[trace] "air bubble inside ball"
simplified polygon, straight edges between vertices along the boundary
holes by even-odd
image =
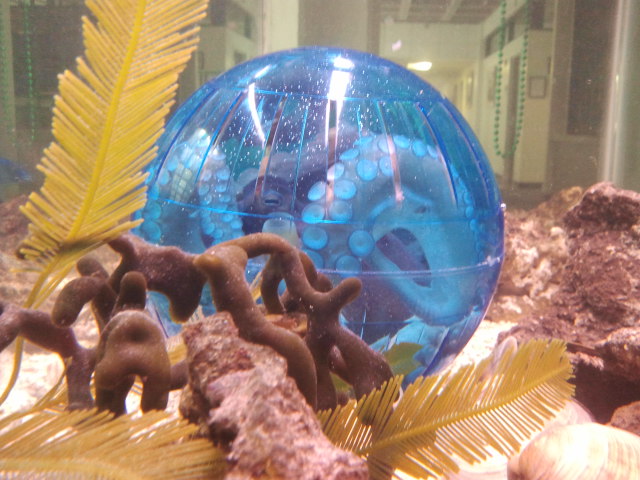
[[[420,372],[433,372],[453,358],[467,342],[484,315],[496,285],[503,256],[503,212],[494,176],[479,143],[455,107],[428,84],[404,68],[370,54],[341,49],[312,47],[275,53],[241,64],[201,87],[176,111],[159,143],[158,155],[150,169],[148,202],[141,214],[145,221],[137,232],[148,241],[199,253],[211,245],[254,232],[273,232],[283,236],[306,252],[320,270],[335,281],[354,275],[363,281],[363,294],[344,309],[342,322],[376,348],[387,349],[402,343],[414,344]],[[249,265],[250,276],[261,268],[260,260]]]

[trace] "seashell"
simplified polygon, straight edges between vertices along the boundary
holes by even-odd
[[[556,427],[546,430],[533,440],[521,453],[510,460],[508,467],[508,480],[640,480],[640,437],[624,430],[595,423],[584,423]]]

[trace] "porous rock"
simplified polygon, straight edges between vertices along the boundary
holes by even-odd
[[[552,296],[560,289],[562,268],[568,256],[565,230],[562,223],[562,216],[581,199],[583,188],[574,187],[558,193],[532,210],[506,210],[505,215],[505,258],[496,293],[486,317],[489,320],[516,322],[521,318],[547,306]]]
[[[246,342],[238,337],[237,331],[226,311],[197,322],[187,324],[182,332],[187,348],[187,359],[189,367],[189,383],[181,400],[180,411],[186,418],[200,426],[200,432],[226,448],[229,468],[226,479],[270,478],[289,479],[367,479],[368,473],[365,462],[353,454],[338,449],[324,436],[314,413],[297,389],[293,380],[286,375],[286,362],[271,348]]]
[[[637,381],[640,374],[640,326],[633,327],[623,327],[616,330],[612,333],[604,340],[595,346],[602,357],[607,370],[611,372],[627,379],[632,382]]]
[[[626,430],[636,434],[636,435],[640,435],[640,400],[620,407],[615,410],[609,423],[612,426]]]
[[[537,337],[555,337],[568,341],[575,369],[576,397],[594,413],[598,421],[608,421],[615,407],[640,399],[640,366],[635,354],[640,351],[640,193],[616,188],[611,183],[599,183],[586,190],[580,201],[564,215],[561,226],[566,234],[566,256],[563,262],[555,266],[558,287],[549,297],[546,305],[539,303],[530,313],[519,320],[519,325],[507,333],[521,340]],[[553,245],[553,240],[548,240],[547,245]]]
[[[571,260],[568,264],[568,278],[576,293],[590,312],[594,321],[612,324],[612,330],[623,326],[635,326],[640,319],[640,193],[618,189],[609,183],[600,183],[588,189],[580,203],[566,214],[565,221],[569,235],[569,249]]]

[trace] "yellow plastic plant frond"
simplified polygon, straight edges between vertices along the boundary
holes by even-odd
[[[0,477],[5,478],[92,478],[113,480],[222,478],[225,470],[224,454],[206,440],[191,438],[198,428],[182,420],[171,419],[166,412],[152,412],[138,417],[126,416],[115,418],[109,413],[100,413],[93,410],[57,413],[42,411],[30,415],[17,425],[0,419]]]
[[[396,402],[398,377],[384,387],[357,402],[352,402],[331,412],[322,412],[319,416],[325,432],[333,442],[366,458],[372,479],[388,478],[397,469],[416,478],[434,478],[457,470],[456,458],[472,463],[483,459],[496,451],[505,454],[513,453],[522,442],[541,429],[545,422],[561,409],[574,392],[569,380],[573,372],[562,341],[533,340],[516,349],[505,351],[497,363],[488,359],[476,365],[466,366],[457,371],[435,376],[419,378],[402,393],[394,408],[390,408],[390,402]]]
[[[164,127],[164,120],[174,100],[178,76],[185,66],[197,44],[197,22],[205,16],[207,0],[86,0],[93,17],[83,19],[84,56],[77,60],[77,74],[67,71],[59,76],[59,94],[55,97],[52,126],[54,141],[45,151],[39,169],[46,175],[41,191],[32,193],[22,210],[31,222],[28,236],[21,249],[23,257],[34,262],[40,275],[25,306],[35,307],[44,300],[79,257],[137,224],[127,219],[145,203],[144,176],[141,172],[154,156],[154,146]]]
[[[358,452],[370,444],[372,434],[381,428],[389,417],[394,403],[398,398],[401,387],[403,376],[395,376],[387,382],[379,389],[362,398],[359,402],[352,400],[342,407],[318,412],[318,417],[323,427],[324,433],[334,444],[351,451]]]

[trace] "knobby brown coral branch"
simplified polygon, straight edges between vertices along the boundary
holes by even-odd
[[[143,274],[150,290],[158,291],[166,296],[170,302],[170,313],[173,320],[177,322],[184,322],[191,316],[198,307],[202,291],[206,281],[205,276],[194,266],[193,261],[194,256],[186,253],[176,247],[152,246],[133,234],[125,234],[110,242],[109,246],[121,255],[122,259],[119,265],[109,279],[110,286],[117,292],[123,275],[130,271],[137,271]]]
[[[297,334],[268,322],[262,312],[254,301],[245,278],[245,270],[248,257],[245,251],[237,245],[221,245],[213,254],[209,253],[198,256],[195,260],[195,265],[207,274],[211,287],[214,302],[218,311],[226,311],[230,313],[243,339],[271,347],[288,360],[288,373],[292,377],[310,405],[316,407],[317,387],[315,365],[312,357],[304,342]]]
[[[12,343],[18,335],[39,346],[56,353],[67,363],[66,378],[68,390],[68,400],[69,408],[92,408],[93,402],[89,386],[95,362],[95,351],[81,346],[77,341],[72,329],[67,327],[61,327],[53,324],[49,314],[37,310],[21,308],[10,303],[0,302],[0,352]]]
[[[64,286],[57,298],[51,313],[51,319],[55,325],[62,326],[71,326],[77,319],[84,305],[91,301],[92,303],[94,314],[100,330],[104,327],[109,318],[112,309],[115,302],[116,294],[110,288],[104,279],[91,276],[82,276],[72,280]],[[108,303],[103,301],[100,308],[96,308],[94,303],[98,296],[105,297],[110,296]]]
[[[95,371],[96,405],[99,409],[107,409],[118,415],[126,413],[126,398],[137,376],[142,379],[143,388],[140,406],[143,412],[154,409],[165,410],[171,385],[171,366],[164,339],[164,334],[158,325],[142,311],[126,310],[117,314],[110,320],[102,334],[97,350]]]
[[[94,277],[104,282],[103,286],[97,292],[96,296],[92,299],[91,304],[92,311],[98,323],[100,330],[103,329],[112,314],[112,311],[116,301],[117,294],[108,284],[109,274],[99,261],[90,255],[89,255],[77,261],[76,268],[79,274],[84,277]]]
[[[21,308],[9,303],[0,303],[0,350],[4,349],[19,335],[32,343],[59,354],[67,366],[68,409],[93,408],[94,402],[90,387],[91,377],[95,370],[96,404],[100,409],[107,409],[119,415],[125,413],[125,401],[137,374],[142,380],[143,388],[141,407],[143,411],[166,408],[169,390],[183,387],[186,383],[183,366],[171,367],[166,349],[164,334],[159,326],[144,312],[147,289],[145,277],[140,272],[128,272],[121,276],[118,286],[118,294],[109,286],[106,272],[96,260],[84,259],[77,266],[82,276],[69,282],[62,290],[55,302],[51,315],[37,310]],[[87,302],[91,302],[101,330],[100,340],[97,348],[85,348],[78,343],[72,328],[82,308]]]
[[[308,257],[279,236],[266,233],[257,233],[215,245],[196,258],[195,264],[206,273],[211,285],[216,309],[230,311],[242,338],[271,346],[288,360],[289,372],[299,385],[305,385],[303,392],[308,399],[313,389],[308,386],[310,377],[316,382],[316,400],[310,403],[322,409],[334,407],[337,402],[335,389],[330,374],[331,369],[340,374],[352,385],[357,396],[361,397],[393,376],[391,370],[383,356],[373,350],[360,338],[339,324],[340,310],[360,293],[361,283],[357,278],[347,278],[333,288],[328,278],[318,274]],[[308,317],[308,329],[304,340],[315,367],[311,373],[307,354],[302,354],[299,346],[292,346],[298,341],[280,333],[284,330],[267,322],[264,315],[254,302],[244,275],[247,259],[268,253],[270,257],[263,272],[262,292],[267,313],[290,313],[301,308]],[[283,278],[288,290],[282,298],[278,297],[277,288]]]

